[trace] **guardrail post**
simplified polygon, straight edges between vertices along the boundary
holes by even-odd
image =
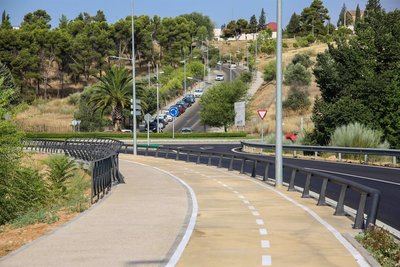
[[[218,167],[219,168],[223,167],[222,166],[223,155],[221,154],[219,158]]]
[[[149,149],[148,145],[146,148],[145,155],[146,156],[148,156]]]
[[[310,196],[309,191],[310,193],[310,187],[312,174],[310,173],[308,173],[306,179],[304,188],[302,194],[302,198],[309,198]]]
[[[252,172],[251,177],[255,178],[256,176],[257,161],[258,160],[254,159],[253,164]]]
[[[356,216],[354,226],[353,228],[358,229],[363,229],[364,227],[364,213],[366,201],[367,195],[367,193],[363,192],[361,192],[359,204],[359,207],[358,207]]]
[[[160,148],[161,147],[157,147],[155,155],[155,157],[158,157]]]
[[[246,160],[247,159],[243,158],[242,161],[240,172],[242,175],[244,172],[244,168]]]
[[[196,164],[200,164],[201,152],[198,152]]]
[[[268,178],[269,172],[270,162],[267,162],[266,165],[263,177],[263,181],[266,181]]]
[[[213,154],[209,154],[208,163],[207,161],[207,166],[210,166],[211,165],[212,155]]]
[[[342,185],[338,201],[337,200],[337,204],[334,215],[339,216],[341,216],[345,215],[344,208],[344,201],[346,193],[348,186],[346,185]]]
[[[397,157],[395,156],[393,156],[393,158],[392,162],[395,167],[397,164]]]
[[[329,179],[325,178],[322,183],[321,190],[319,196],[318,202],[317,205],[320,206],[325,206],[326,204],[325,198],[327,185],[328,181],[328,180]]]
[[[189,162],[190,158],[190,153],[188,150],[186,153],[186,162]]]
[[[295,150],[293,150],[293,157],[296,158],[297,158],[297,151]]]
[[[179,160],[180,149],[178,147],[175,160]]]
[[[368,162],[368,154],[365,154],[364,157],[364,163],[367,164]]]
[[[167,159],[169,155],[169,149],[168,147],[166,153],[165,158]]]
[[[342,153],[339,152],[338,155],[338,161],[341,162],[342,160]]]
[[[293,169],[291,174],[291,178],[289,184],[288,191],[295,191],[294,185],[295,181],[296,173],[297,173],[297,169]]]
[[[233,170],[233,166],[234,158],[236,156],[232,155],[231,158],[229,166],[229,169],[227,170],[232,171]]]
[[[317,159],[318,155],[318,152],[316,150],[314,153],[314,159]]]

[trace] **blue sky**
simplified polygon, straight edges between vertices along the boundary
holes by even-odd
[[[276,0],[135,0],[135,14],[159,15],[163,17],[168,16],[174,16],[195,11],[205,14],[210,16],[217,26],[233,19],[244,18],[248,19],[253,14],[259,16],[261,8],[265,8],[267,15],[267,21],[276,21]],[[26,13],[39,9],[44,9],[52,16],[52,25],[57,25],[59,17],[64,13],[70,19],[74,18],[81,12],[87,12],[93,14],[100,9],[104,11],[108,20],[112,22],[124,17],[130,13],[130,0],[0,0],[0,12],[4,9],[10,14],[13,26],[19,25]],[[328,7],[333,23],[336,24],[341,7],[345,2],[349,9],[355,9],[358,2],[362,8],[366,5],[367,0],[324,0],[325,6]],[[283,0],[283,17],[285,26],[289,20],[292,13],[295,12],[300,13],[303,8],[310,5],[313,0]],[[387,10],[393,10],[400,7],[400,0],[381,0],[383,7]]]

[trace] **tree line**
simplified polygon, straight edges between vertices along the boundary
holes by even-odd
[[[246,19],[231,20],[226,26],[225,24],[221,26],[222,33],[222,37],[225,38],[229,38],[234,37],[236,38],[242,34],[249,34],[256,33],[265,29],[266,25],[266,14],[264,9],[262,9],[258,21],[256,15],[252,15],[248,22]]]
[[[75,88],[78,84],[86,85],[102,76],[113,63],[109,56],[132,57],[131,26],[131,16],[121,19],[114,23],[107,22],[106,17],[103,11],[99,11],[93,16],[87,13],[81,13],[75,18],[70,20],[64,14],[59,20],[58,26],[51,28],[51,16],[45,10],[37,10],[25,15],[19,29],[11,26],[9,13],[3,12],[0,28],[0,61],[10,69],[21,92],[21,96],[28,100],[40,95],[46,97],[50,88],[57,88],[57,95],[63,94],[66,83]],[[174,17],[161,18],[158,16],[150,17],[146,15],[135,17],[135,55],[139,67],[144,67],[149,63],[153,65],[157,64],[177,66],[181,60],[190,54],[193,47],[199,46],[205,41],[213,36],[214,26],[210,18],[199,13],[192,13]],[[121,65],[128,62],[116,62]]]

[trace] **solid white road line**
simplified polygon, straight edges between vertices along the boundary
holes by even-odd
[[[270,241],[268,240],[261,240],[261,247],[264,248],[270,248]]]
[[[263,228],[260,228],[259,231],[260,235],[267,235],[267,229]]]
[[[272,264],[272,260],[270,255],[263,255],[262,258],[262,266],[270,266]]]
[[[264,225],[264,221],[261,219],[256,219],[256,223],[259,225]]]

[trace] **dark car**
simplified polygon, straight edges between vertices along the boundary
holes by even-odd
[[[193,104],[196,102],[195,97],[193,94],[190,94],[186,95],[183,99],[183,101]]]
[[[192,133],[192,129],[189,127],[184,127],[183,129],[182,127],[181,133]]]
[[[176,105],[182,105],[186,110],[191,104],[188,103],[188,102],[181,100],[177,102]]]
[[[174,106],[178,107],[179,111],[179,115],[177,116],[179,116],[185,112],[186,110],[186,108],[181,104],[177,104]]]

